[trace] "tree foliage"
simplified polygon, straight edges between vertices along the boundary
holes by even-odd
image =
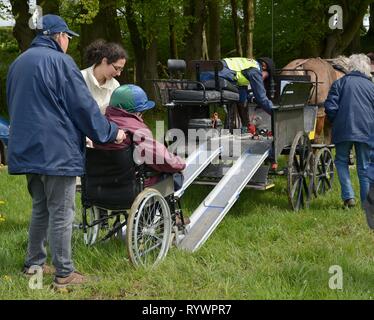
[[[374,49],[374,26],[366,33],[362,26],[362,20],[373,0],[350,1],[346,0],[58,0],[54,1],[42,0],[37,3],[43,7],[43,13],[56,13],[65,18],[71,28],[81,34],[80,38],[73,40],[68,50],[80,67],[85,67],[83,57],[84,50],[89,43],[99,37],[108,40],[122,43],[130,54],[125,73],[120,82],[136,82],[143,86],[149,86],[147,79],[165,76],[165,67],[167,59],[171,57],[189,60],[203,58],[203,47],[208,48],[209,55],[214,59],[242,54],[256,57],[265,56],[273,56],[279,67],[295,58],[316,56],[331,57],[344,53],[349,54],[354,51]],[[28,26],[29,13],[26,0],[11,0],[12,12],[0,1],[0,16],[13,15],[17,23],[11,35],[12,29],[2,29],[2,38],[6,34],[7,38],[0,48],[0,57],[2,64],[0,71],[1,78],[5,79],[6,65],[28,46],[35,34]],[[330,5],[342,5],[344,24],[343,30],[331,30],[328,25],[332,15],[328,13]],[[2,87],[0,101],[5,101]],[[253,29],[253,39],[250,33]]]

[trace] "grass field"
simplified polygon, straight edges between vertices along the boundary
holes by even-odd
[[[374,295],[374,237],[366,225],[363,213],[360,208],[342,210],[338,184],[335,179],[335,189],[325,197],[313,200],[310,209],[297,213],[289,210],[286,191],[286,178],[276,177],[275,188],[265,191],[246,190],[202,248],[193,254],[180,251],[173,247],[163,263],[154,270],[135,270],[128,261],[124,244],[115,240],[88,248],[82,244],[82,234],[75,230],[73,241],[74,260],[78,270],[86,274],[98,276],[99,281],[67,293],[56,292],[50,289],[52,277],[45,276],[42,290],[29,290],[28,280],[20,274],[27,243],[27,234],[31,205],[23,176],[9,176],[4,168],[0,172],[0,200],[6,202],[0,206],[0,212],[6,221],[0,221],[0,299],[372,299]],[[183,206],[188,216],[212,188],[203,186],[191,186],[183,199]],[[329,267],[339,265],[343,271],[343,290],[333,290],[329,288],[329,279],[334,275],[329,273]],[[79,199],[77,199],[77,213],[79,213]],[[356,191],[358,181],[354,179]]]

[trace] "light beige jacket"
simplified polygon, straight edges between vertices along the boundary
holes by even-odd
[[[104,114],[106,109],[109,104],[110,98],[114,90],[120,86],[119,82],[113,78],[105,83],[104,85],[100,85],[95,77],[93,71],[94,65],[90,67],[81,71],[87,85],[93,97],[99,105],[101,113]]]

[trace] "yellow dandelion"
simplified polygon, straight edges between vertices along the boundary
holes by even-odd
[[[10,276],[6,275],[4,275],[3,278],[3,280],[8,282],[12,280]]]

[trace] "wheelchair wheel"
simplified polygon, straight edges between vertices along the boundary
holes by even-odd
[[[86,230],[84,230],[84,243],[87,245],[93,245],[96,241],[98,236],[100,225],[99,223],[92,225],[94,221],[98,220],[100,217],[99,209],[95,206],[86,209],[86,221],[89,226],[86,227]]]
[[[134,266],[156,266],[166,255],[170,245],[172,227],[170,209],[167,202],[163,196],[156,190],[149,188],[140,193],[135,200],[131,208],[127,224],[127,230],[126,234],[127,240],[127,248],[130,260]]]

